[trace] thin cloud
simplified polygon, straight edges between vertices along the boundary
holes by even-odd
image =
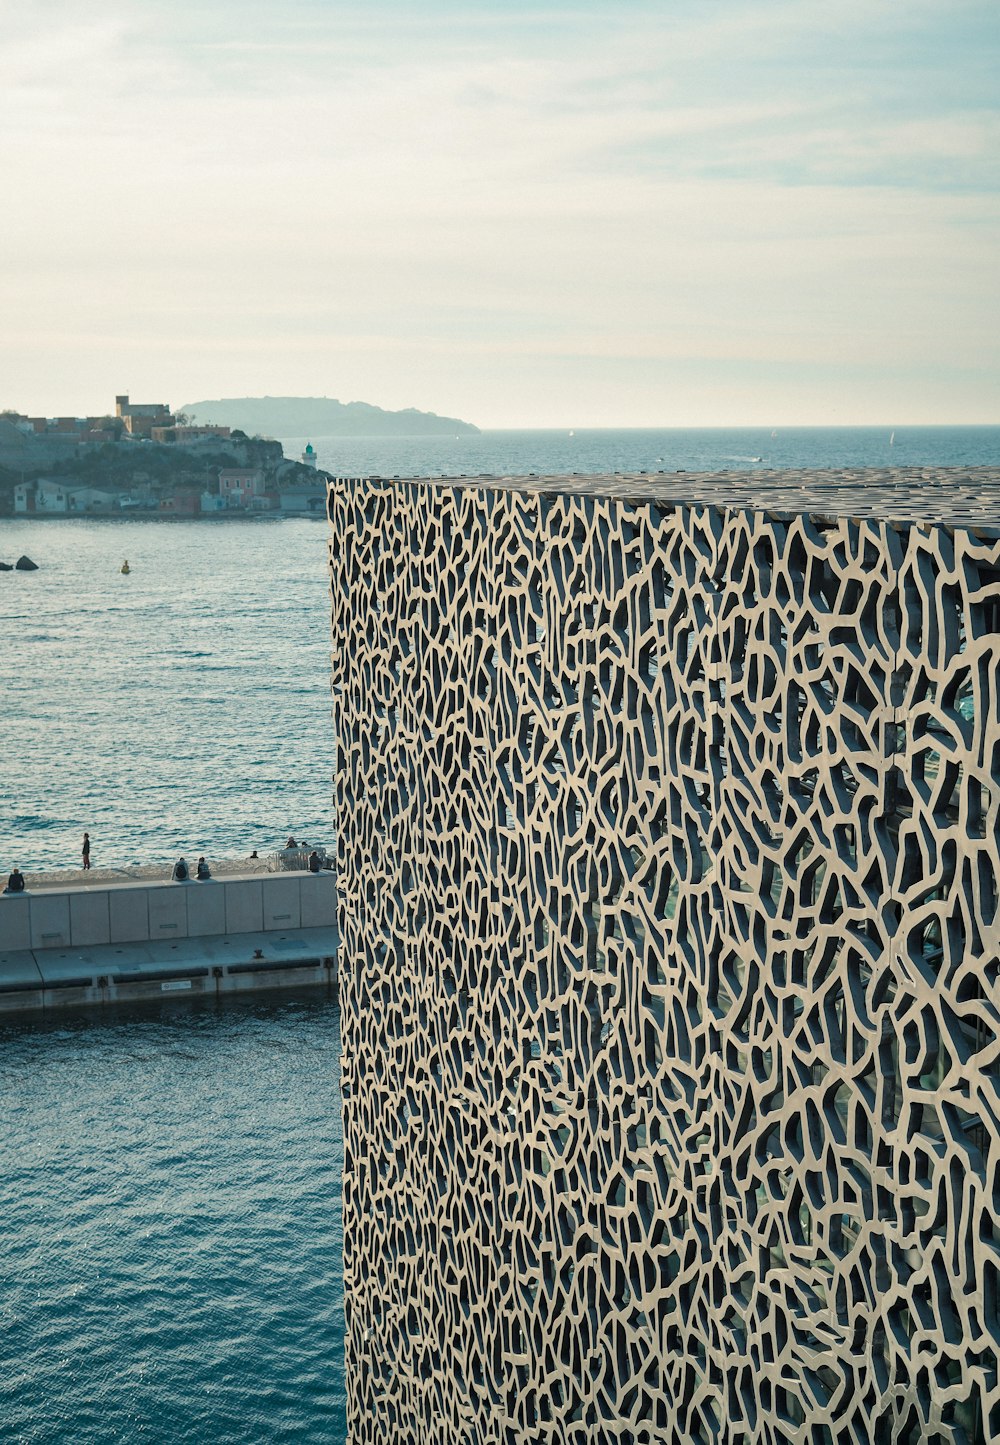
[[[148,371],[152,394],[266,390],[362,394],[360,379],[379,384],[370,397],[517,424],[546,397],[554,416],[583,373],[596,406],[600,357],[619,381],[629,372],[634,420],[659,421],[663,379],[694,408],[706,366],[745,368],[752,403],[766,409],[766,387],[782,365],[819,377],[836,360],[864,397],[880,355],[888,378],[947,355],[939,394],[952,412],[998,364],[995,267],[1000,110],[995,93],[997,18],[983,4],[783,3],[509,5],[499,17],[486,5],[354,7],[309,0],[246,7],[96,2],[81,22],[77,5],[41,0],[4,32],[5,84],[0,105],[11,204],[0,234],[8,370],[0,387],[60,384],[59,409],[96,410],[126,364],[134,388]],[[97,335],[104,338],[90,393],[73,401],[80,359]],[[324,344],[335,375],[309,381]],[[692,378],[675,373],[688,355]]]

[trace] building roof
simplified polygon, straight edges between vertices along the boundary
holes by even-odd
[[[877,519],[903,523],[926,523],[1000,531],[1000,466],[952,467],[907,467],[733,471],[717,473],[676,472],[552,475],[369,479],[382,485],[455,486],[470,488],[515,490],[529,493],[616,498],[672,506],[694,505],[773,513]]]

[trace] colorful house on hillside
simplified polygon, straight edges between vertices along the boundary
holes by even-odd
[[[219,471],[219,494],[224,500],[227,507],[238,508],[267,507],[267,501],[264,495],[265,485],[263,473],[259,469],[245,468],[226,468]]]

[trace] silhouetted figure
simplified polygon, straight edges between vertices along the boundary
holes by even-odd
[[[252,861],[258,859],[258,853],[256,849],[254,849],[249,856]]]
[[[196,871],[196,876],[198,880],[206,880],[211,878],[211,874],[209,866],[203,855],[198,859]]]
[[[24,876],[16,865],[9,875],[6,887],[4,893],[11,894],[23,893],[25,890]]]
[[[317,851],[313,850],[309,855],[308,860],[308,868],[311,873],[319,873],[321,866],[320,858]]]
[[[184,858],[180,857],[174,866],[172,876],[174,881],[189,881],[189,876],[188,867]]]
[[[82,845],[82,869],[89,872],[91,866],[90,859],[91,846],[90,843],[89,833],[85,832],[83,836]]]
[[[298,846],[294,837],[290,835],[286,841],[285,848],[294,848]]]

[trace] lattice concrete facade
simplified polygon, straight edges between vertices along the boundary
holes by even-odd
[[[345,1261],[350,1438],[354,1445],[598,1445],[970,1442],[1000,1440],[1000,1188],[998,824],[1000,797],[1000,474],[335,483],[330,497],[345,1105]]]

